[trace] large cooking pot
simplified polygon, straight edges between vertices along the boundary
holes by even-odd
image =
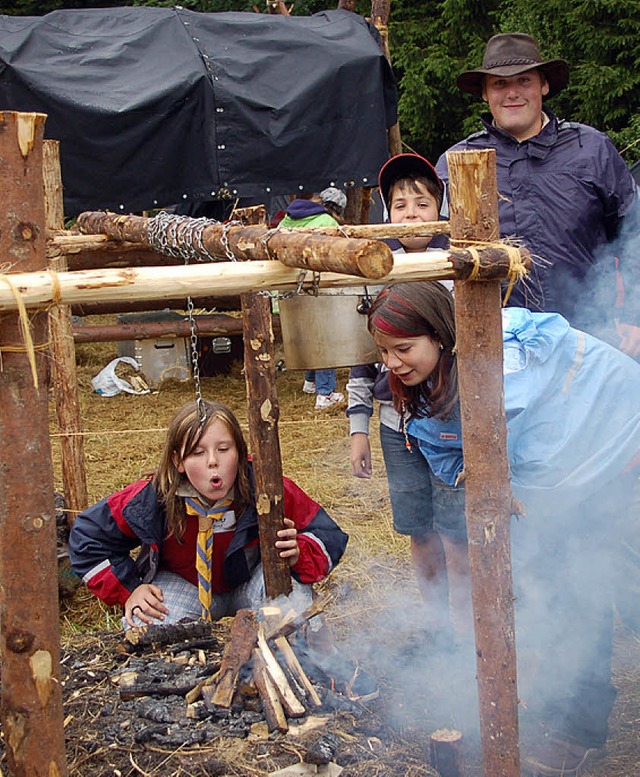
[[[375,344],[367,328],[367,309],[382,287],[378,286],[319,289],[317,295],[301,294],[279,299],[280,320],[286,369],[320,369],[351,366],[376,362],[379,358]]]

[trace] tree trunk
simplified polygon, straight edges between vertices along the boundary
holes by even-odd
[[[388,37],[388,27],[390,16],[390,12],[391,0],[372,0],[371,13],[371,18],[373,23],[381,35],[381,43],[384,54],[391,65],[391,61]],[[400,132],[399,123],[397,123],[388,129],[388,141],[390,154],[393,156],[402,153],[402,144]]]

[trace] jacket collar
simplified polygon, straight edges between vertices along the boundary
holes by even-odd
[[[486,117],[482,117],[482,121],[488,133],[504,142],[508,142],[515,147],[522,149],[526,149],[526,155],[535,158],[542,158],[546,157],[552,147],[556,144],[558,136],[558,121],[555,115],[551,111],[547,110],[545,112],[548,119],[538,134],[520,143],[511,135],[493,124],[493,120],[490,114]]]

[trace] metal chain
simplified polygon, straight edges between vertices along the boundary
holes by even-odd
[[[206,420],[206,410],[202,396],[199,364],[197,344],[198,340],[194,315],[194,304],[191,296],[187,296],[187,308],[190,332],[190,347],[193,377],[195,389],[197,411],[200,424],[203,425]]]
[[[207,226],[220,224],[220,222],[206,217],[192,218],[169,213],[162,211],[148,221],[147,232],[147,238],[150,245],[158,251],[175,258],[180,258],[186,261],[193,259],[197,261],[219,261],[219,258],[210,253],[206,248],[203,241],[203,232]]]
[[[222,230],[221,241],[226,253],[226,257],[229,261],[236,262],[237,260],[230,247],[229,242],[229,237],[228,233],[230,228],[234,226],[243,226],[242,222],[236,220],[234,221],[229,221],[224,224]]]

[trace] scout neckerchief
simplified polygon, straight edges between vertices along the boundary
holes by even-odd
[[[232,499],[219,500],[212,507],[202,503],[202,501],[194,497],[185,497],[185,507],[187,515],[198,516],[198,530],[196,556],[196,567],[198,578],[198,590],[199,598],[202,608],[202,618],[206,621],[212,621],[211,612],[212,593],[211,586],[211,565],[213,545],[213,522],[222,520],[227,512],[231,509]]]

